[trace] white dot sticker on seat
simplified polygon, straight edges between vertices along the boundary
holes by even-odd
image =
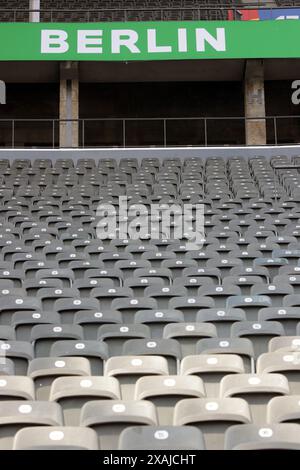
[[[54,367],[60,368],[64,368],[66,365],[65,361],[56,361],[54,365],[56,366]]]
[[[137,367],[137,366],[141,366],[143,363],[144,362],[140,359],[134,359],[131,361],[131,365]]]
[[[77,343],[75,346],[76,349],[80,350],[85,349],[85,344],[81,343]]]
[[[273,430],[269,428],[261,428],[258,433],[260,437],[265,438],[272,437],[273,433]]]
[[[30,405],[20,405],[18,409],[18,411],[22,414],[28,414],[32,412],[32,406]]]
[[[114,406],[113,404],[112,410],[113,412],[118,413],[122,413],[126,411],[126,406],[123,404],[115,404]]]
[[[261,379],[258,377],[251,377],[248,379],[248,383],[251,385],[257,385],[261,383]]]
[[[152,342],[148,342],[147,345],[148,348],[155,348],[157,345],[157,343],[153,341]]]
[[[80,387],[84,388],[88,388],[92,387],[93,383],[91,380],[87,379],[84,379],[80,381]]]
[[[214,411],[218,410],[219,406],[220,405],[216,402],[209,402],[205,404],[205,409],[208,411]]]
[[[209,365],[214,365],[218,364],[218,358],[214,357],[209,357],[211,358],[207,358],[206,363]]]
[[[176,384],[176,380],[172,379],[166,379],[163,381],[163,385],[167,387],[174,387]]]
[[[5,379],[1,379],[0,382],[0,387],[5,387],[7,385],[7,381]]]
[[[62,332],[62,327],[54,327],[53,330],[53,332],[58,333]]]
[[[53,431],[49,433],[49,439],[53,441],[59,441],[64,439],[64,433],[61,431]]]
[[[120,332],[123,333],[127,333],[129,330],[129,328],[124,326],[122,327],[120,327]]]
[[[220,341],[219,344],[220,347],[224,348],[229,347],[229,342],[227,341]]]
[[[168,439],[169,435],[168,431],[162,430],[158,430],[160,431],[156,431],[154,435],[154,438],[158,440],[164,440]]]

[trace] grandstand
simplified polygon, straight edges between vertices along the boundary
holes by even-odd
[[[6,102],[0,108],[0,450],[81,450],[135,452],[140,450],[161,451],[244,450],[300,450],[300,152],[300,114],[296,100],[300,77],[300,1],[151,0],[88,1],[24,0],[0,2],[0,78],[6,86]]]

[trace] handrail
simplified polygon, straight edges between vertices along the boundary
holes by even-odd
[[[210,116],[164,117],[132,117],[124,118],[120,117],[100,118],[63,119],[55,118],[17,118],[13,119],[5,118],[0,118],[0,141],[14,149],[19,141],[18,136],[22,133],[21,141],[26,141],[26,146],[33,146],[38,145],[33,140],[43,139],[46,133],[47,147],[59,148],[59,136],[60,132],[67,129],[77,133],[79,138],[78,147],[85,148],[92,145],[87,133],[96,131],[98,142],[93,147],[104,147],[105,137],[110,136],[115,147],[131,147],[130,140],[137,135],[137,129],[130,127],[130,123],[135,122],[145,126],[139,129],[140,143],[147,134],[153,123],[157,123],[156,133],[152,133],[153,146],[174,146],[174,135],[180,136],[180,130],[175,127],[170,131],[170,123],[200,122],[197,129],[192,128],[194,140],[205,146],[215,145],[217,132],[215,126],[211,127],[211,123],[224,121],[228,127],[234,122],[240,122],[244,130],[247,123],[253,121],[264,122],[268,130],[268,143],[274,145],[280,144],[280,136],[282,121],[290,119],[300,120],[300,115],[284,116],[261,116],[256,117],[234,116],[220,116],[214,117]],[[44,134],[37,130],[36,134],[28,132],[28,122],[33,126],[39,124],[44,125]],[[108,132],[103,123],[116,123],[116,128]],[[243,141],[245,133],[241,128],[239,138]],[[197,145],[192,142],[185,144],[191,146]],[[300,142],[300,122],[299,123],[299,144]],[[296,143],[292,139],[290,143]],[[95,128],[95,124],[100,125]]]

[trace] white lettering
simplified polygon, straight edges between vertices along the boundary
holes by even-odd
[[[68,36],[67,32],[63,30],[50,30],[41,30],[41,53],[59,53],[61,54],[66,52],[69,50],[69,46],[67,42]]]
[[[78,30],[77,35],[77,42],[78,40],[77,48],[77,52],[85,54],[92,53],[101,54],[103,50],[102,47],[102,40],[103,30]]]
[[[225,29],[223,28],[217,28],[216,30],[217,36],[216,38],[211,35],[208,31],[203,28],[197,28],[196,31],[196,48],[198,52],[205,52],[206,46],[206,42],[211,45],[211,47],[217,51],[226,51]]]
[[[137,40],[138,42],[139,37],[137,32],[133,30],[112,30],[112,46],[111,44],[113,54],[119,54],[121,51],[121,46],[127,47],[132,53],[139,53],[141,52],[137,46],[136,47]]]
[[[170,46],[158,46],[157,43],[156,30],[154,29],[148,29],[147,33],[148,37],[148,52],[151,53],[168,53],[172,52],[172,47]]]

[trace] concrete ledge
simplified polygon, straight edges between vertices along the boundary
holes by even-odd
[[[39,158],[50,159],[54,161],[60,158],[72,158],[76,161],[81,158],[92,158],[97,159],[106,158],[126,158],[133,157],[139,159],[152,156],[161,159],[176,157],[198,157],[205,158],[213,156],[219,156],[227,159],[233,156],[238,156],[246,158],[250,158],[256,156],[264,156],[269,159],[274,156],[283,155],[290,156],[300,155],[300,145],[293,145],[289,146],[263,146],[219,147],[197,147],[151,148],[110,148],[60,149],[0,149],[0,158],[7,158],[13,160],[17,158],[20,159],[24,158],[33,160]]]

